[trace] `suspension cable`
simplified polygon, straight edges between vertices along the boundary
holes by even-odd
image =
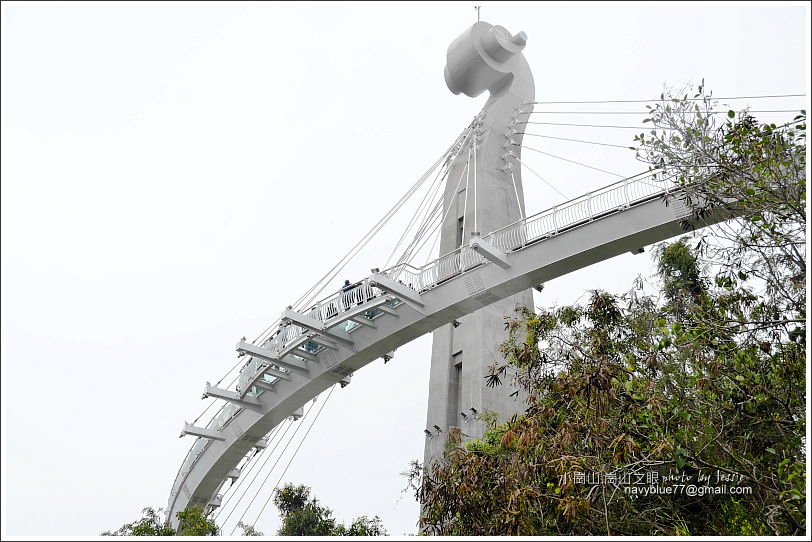
[[[524,132],[519,132],[519,134],[531,136],[536,137],[552,139],[572,142],[576,142],[603,146],[620,148],[628,150],[630,149],[634,150],[634,148],[632,147],[614,144],[603,143],[584,140],[567,138],[552,136],[545,135],[535,134]]]
[[[534,104],[539,104],[543,105],[552,104],[589,104],[612,103],[649,103],[659,101],[670,101],[666,99],[660,98],[661,99],[643,100],[609,100],[587,101],[561,101],[531,102]],[[704,101],[705,99],[720,100],[749,99],[781,98],[794,97],[805,97],[807,94],[778,94],[775,95],[741,96],[715,98],[711,96],[704,98],[687,98],[678,101]]]
[[[314,408],[312,404],[311,404],[310,408],[296,424],[297,426],[295,431],[282,450],[271,468],[266,475],[263,481],[246,507],[231,532],[232,536],[238,525],[244,517],[259,494],[275,468],[291,443],[295,438],[298,432],[303,425],[304,421],[309,415]]]
[[[430,236],[442,223],[442,221],[432,227],[431,225],[435,218],[437,211],[442,208],[442,198],[437,201],[431,212],[427,215],[417,233],[407,249],[398,260],[396,266],[409,260],[425,245],[425,241],[421,242],[421,238],[425,236],[430,227]],[[466,137],[460,143],[453,157],[448,163],[448,169],[444,178],[449,176],[453,168],[453,164],[460,155],[464,146],[464,142],[470,134],[470,129],[465,134]],[[465,170],[464,169],[456,186],[458,188]],[[438,185],[434,195],[439,191],[440,185]],[[469,146],[469,159],[470,157],[470,143]],[[467,160],[466,169],[469,163]]]
[[[313,292],[320,284],[325,283],[307,302],[300,306],[305,306],[311,303],[316,296],[346,265],[374,236],[402,206],[405,202],[423,183],[442,161],[446,159],[459,140],[459,136],[455,141],[418,181],[384,216],[355,246],[341,261],[337,264],[313,287],[307,293]],[[463,133],[465,134],[471,128],[467,128]]]
[[[524,145],[521,147],[530,150],[568,162],[583,166],[584,167],[595,170],[615,176],[621,178],[625,176],[605,170],[576,161],[555,155]]]
[[[465,240],[465,229],[467,217],[467,204],[469,196],[469,191],[470,169],[468,166],[470,162],[471,158],[471,151],[472,147],[469,147],[468,154],[468,158],[466,164],[466,184],[464,204],[463,215],[463,219],[461,237],[461,244],[463,244]],[[456,199],[456,194],[454,194],[454,199]]]
[[[219,517],[236,494],[239,488],[242,484],[250,475],[254,468],[259,462],[258,456],[265,452],[269,447],[266,446],[261,452],[252,454],[246,463],[250,462],[251,463],[248,469],[245,473],[241,472],[241,476],[234,487],[229,487],[229,493],[218,511],[212,519],[214,521]],[[270,444],[280,432],[282,424],[278,424],[272,431],[268,438],[268,443]],[[255,457],[257,460],[252,462]],[[245,468],[245,463],[242,467]]]
[[[613,115],[647,115],[652,113],[652,111],[641,111],[637,112],[631,111],[535,111],[528,112],[531,114],[591,114],[600,115],[604,114]],[[794,109],[788,110],[748,110],[749,113],[792,113],[798,111]],[[688,111],[684,111],[685,114],[727,114],[729,111],[706,111],[702,112]]]
[[[258,521],[282,480],[296,455],[318,419],[321,412],[335,389],[335,383],[323,402],[305,434],[290,458],[284,470],[280,476],[274,488],[269,495],[262,507],[254,522],[254,525]]]
[[[449,212],[456,202],[459,189],[463,176],[466,176],[466,172],[468,171],[470,159],[470,145],[469,150],[468,158],[455,188],[449,200],[448,206],[443,214],[438,226],[435,227],[432,233],[438,229],[441,228],[447,217]],[[430,258],[435,246],[441,235],[437,235],[434,240],[428,253]],[[465,216],[466,212],[464,209],[463,216],[463,235],[464,237]],[[467,206],[467,199],[468,195],[467,184],[466,185],[466,197],[464,205]],[[421,248],[426,243],[424,242]]]
[[[652,126],[647,126],[609,125],[581,124],[575,123],[538,122],[536,121],[518,121],[514,124],[530,124],[541,125],[564,126],[579,127],[602,128],[630,129],[641,130],[646,130],[652,128]],[[663,129],[662,127],[657,129]]]
[[[549,187],[563,197],[565,201],[571,198],[563,193],[552,184],[545,179],[531,168],[519,158],[514,156],[513,158],[520,164],[527,169],[541,180]]]
[[[269,441],[263,453],[269,449],[271,450],[263,459],[261,466],[256,471],[243,492],[234,505],[224,521],[223,526],[240,504],[250,488],[258,477],[265,465],[273,454],[278,446],[282,441],[289,428],[293,422],[288,418],[277,426],[277,431]],[[288,423],[286,430],[279,436],[280,430],[286,420]],[[219,518],[226,509],[223,505],[214,519]],[[237,493],[239,488],[235,488],[234,492],[231,496],[230,502]],[[272,449],[270,445],[277,436],[278,438]],[[253,464],[254,466],[260,463],[258,458]],[[246,474],[246,480],[248,475]]]
[[[442,209],[442,199],[438,199],[428,216],[425,218],[413,240],[398,260],[396,265],[409,261],[417,254],[424,244],[423,241],[426,235],[430,235],[438,226],[436,220]]]
[[[258,479],[259,474],[272,456],[278,446],[282,441],[289,430],[294,425],[292,421],[291,421],[286,428],[281,437],[274,446],[273,450],[265,458],[262,465],[257,472],[257,474],[247,487],[230,512],[223,522],[223,527],[227,522],[233,513],[237,508],[249,491],[254,482]],[[240,520],[243,519],[241,515]]]
[[[468,207],[467,206],[468,191],[467,187],[468,179],[467,174],[470,162],[470,145],[469,147],[468,158],[453,193],[449,199],[449,204],[440,221],[440,227],[441,227],[451,209],[456,202],[459,189],[463,177],[466,176],[466,196],[464,202],[464,209]],[[435,244],[439,238],[437,235],[429,251],[429,255],[433,252]],[[464,210],[463,215],[463,234],[464,236],[465,216],[467,211]]]
[[[399,249],[414,226],[418,223],[422,225],[422,222],[418,222],[420,218],[430,212],[429,202],[433,201],[434,196],[436,192],[436,188],[442,184],[441,177],[442,170],[440,170],[432,183],[429,187],[415,212],[414,212],[410,221],[404,229],[403,233],[385,261],[383,268],[388,268],[390,262]],[[443,174],[442,179],[446,178]]]
[[[388,268],[391,260],[415,223],[420,215],[427,211],[428,207],[428,202],[433,201],[437,187],[441,186],[442,182],[450,171],[446,164],[440,168],[437,175],[427,191],[417,210],[398,241],[384,264],[384,268]]]
[[[419,244],[416,248],[413,254],[416,257],[424,247],[425,247],[429,240],[434,240],[429,251],[426,255],[430,258],[432,252],[436,243],[437,239],[439,239],[439,232],[443,222],[438,220],[431,229],[431,230],[426,233],[421,240]]]
[[[374,236],[402,206],[425,181],[429,176],[448,155],[457,143],[457,140],[442,155],[394,205],[383,216],[332,268],[302,295],[292,306],[297,309],[310,304],[313,300],[346,265]],[[279,319],[262,333],[260,337],[266,334],[277,325]]]
[[[474,227],[473,231],[477,232],[477,235],[479,235],[477,220],[478,213],[477,212],[478,208],[477,203],[477,152],[478,134],[479,136],[478,130],[474,132],[473,144],[474,166],[474,192],[473,196],[474,206]],[[462,243],[466,242],[463,236]]]
[[[435,201],[434,207],[431,210],[430,214],[427,215],[424,220],[419,233],[422,236],[429,229],[436,218],[442,214],[443,210],[443,196],[445,189],[441,195],[438,185],[438,189],[433,196]],[[446,175],[446,182],[443,186],[443,189],[447,183],[448,175]]]
[[[520,199],[518,193],[517,185],[512,167],[510,171],[512,181],[517,201],[520,217],[522,220],[525,218]]]
[[[407,192],[367,233],[327,274],[310,289],[303,299],[309,295],[309,299],[303,304],[300,302],[296,308],[300,308],[309,305],[328,283],[334,279],[337,274],[341,272],[346,265],[374,236],[402,206],[415,191],[424,183],[428,175],[423,175],[415,185],[407,191]],[[441,159],[433,165],[432,172]]]

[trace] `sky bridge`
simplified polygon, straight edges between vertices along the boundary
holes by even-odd
[[[685,231],[730,218],[721,208],[697,223],[674,181],[651,170],[623,179],[527,217],[521,176],[524,169],[546,181],[521,161],[524,146],[523,139],[535,102],[534,79],[522,52],[528,37],[523,31],[513,35],[503,28],[479,21],[452,42],[448,50],[445,77],[449,90],[473,97],[487,91],[491,94],[484,107],[437,161],[363,239],[367,239],[427,182],[423,201],[394,250],[404,249],[393,265],[370,268],[370,275],[349,282],[339,291],[318,299],[326,289],[317,285],[297,301],[282,310],[279,319],[254,341],[240,340],[235,345],[241,368],[233,383],[223,387],[206,382],[203,397],[219,399],[222,405],[206,424],[185,423],[181,435],[196,437],[175,478],[166,511],[170,520],[187,506],[199,506],[210,512],[220,508],[246,468],[269,446],[269,435],[287,419],[297,420],[304,415],[304,405],[326,390],[349,385],[353,374],[376,359],[390,360],[399,347],[429,332],[434,334],[425,445],[425,465],[441,454],[449,427],[465,425],[468,436],[481,436],[485,426],[475,414],[491,410],[504,418],[523,411],[520,392],[485,390],[483,377],[504,338],[500,323],[518,305],[532,305],[532,291],[550,280],[626,252],[639,255],[645,246],[676,236]],[[441,254],[420,264],[420,254]],[[327,275],[334,278],[338,265]]]
[[[402,264],[368,275],[348,290],[322,300],[304,313],[285,308],[277,325],[268,337],[254,344],[240,339],[235,348],[245,359],[236,393],[209,386],[204,392],[227,402],[205,428],[186,424],[183,434],[197,437],[174,482],[168,508],[171,514],[188,506],[217,506],[217,497],[225,482],[240,476],[234,469],[247,455],[266,446],[265,437],[281,421],[300,412],[304,404],[337,383],[347,385],[350,375],[374,360],[388,356],[399,346],[491,303],[564,274],[626,252],[640,253],[642,247],[680,234],[691,213],[673,186],[644,179],[627,179],[612,184],[489,233],[421,267]],[[727,218],[720,214],[705,219],[709,223]]]

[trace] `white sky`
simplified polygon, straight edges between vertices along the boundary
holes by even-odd
[[[143,506],[164,507],[177,470],[193,438],[177,439],[184,420],[193,420],[207,404],[199,399],[206,379],[215,382],[235,363],[234,343],[242,336],[254,338],[333,265],[434,161],[480,109],[487,97],[453,96],[444,85],[443,70],[447,45],[476,20],[472,2],[404,4],[124,3],[2,3],[2,535],[91,536],[137,518]],[[654,99],[665,87],[700,81],[718,97],[808,93],[809,9],[806,3],[735,4],[483,3],[482,20],[529,34],[525,55],[534,71],[538,100]],[[358,515],[380,515],[391,534],[414,533],[418,508],[399,474],[412,458],[422,460],[430,348],[428,335],[400,349],[386,367],[379,359],[357,373],[348,389],[336,390],[283,480],[306,484],[345,523]],[[538,304],[571,303],[591,287],[624,292],[638,273],[651,274],[648,255],[625,255],[548,283]],[[526,138],[526,144],[625,175],[643,170],[629,150]],[[527,163],[571,197],[612,182],[613,177],[525,151]],[[634,131],[548,127],[535,132],[631,146]],[[356,280],[382,264],[399,231],[389,231],[340,277]],[[531,214],[561,201],[557,195],[525,171],[527,209]],[[625,115],[594,117],[561,115],[556,121],[639,125],[640,118]],[[751,100],[752,109],[800,109],[808,98]],[[251,523],[282,470],[278,468],[244,519]],[[256,524],[268,535],[279,527],[272,504]],[[625,104],[612,110],[642,110],[642,104]]]

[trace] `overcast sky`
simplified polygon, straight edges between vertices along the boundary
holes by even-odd
[[[234,345],[241,336],[256,337],[319,278],[359,239],[438,157],[481,108],[487,97],[454,96],[446,89],[443,74],[447,45],[476,20],[473,2],[402,4],[129,3],[2,3],[2,528],[5,535],[91,536],[137,518],[144,506],[165,507],[176,472],[193,438],[177,438],[184,420],[192,421],[207,404],[199,399],[206,381],[216,382],[236,361]],[[809,76],[809,12],[808,3],[584,4],[482,2],[481,19],[529,35],[525,55],[534,73],[538,101],[650,99],[669,87],[701,81],[719,97],[807,93]],[[399,473],[423,454],[430,344],[430,335],[401,348],[386,366],[379,359],[354,375],[351,386],[336,390],[282,480],[307,484],[340,521],[377,513],[392,534],[415,533],[418,508]],[[548,283],[537,304],[547,306],[575,301],[591,288],[625,292],[637,274],[651,275],[650,252],[637,257],[627,254]],[[526,138],[526,144],[627,176],[644,169],[627,149]],[[526,163],[570,197],[615,181],[615,177],[526,151]],[[399,231],[386,232],[339,277],[357,280],[383,264]],[[548,127],[535,133],[631,146],[634,130]],[[529,214],[563,200],[526,170],[523,177]],[[561,114],[556,122],[639,125],[642,116]],[[731,101],[736,108],[800,110],[808,98]],[[243,520],[252,523],[288,461],[285,455]],[[559,107],[561,111],[642,111],[642,104],[606,105]],[[273,535],[280,520],[271,504],[255,525]],[[779,122],[792,114],[756,115]]]

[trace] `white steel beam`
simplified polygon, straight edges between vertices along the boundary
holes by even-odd
[[[289,321],[313,332],[320,333],[324,331],[325,329],[324,323],[307,315],[301,314],[291,309],[287,309],[282,312],[281,317],[283,321]]]
[[[380,273],[373,273],[371,279],[370,284],[392,294],[405,301],[411,302],[419,307],[423,307],[424,305],[421,295],[404,285],[394,281],[387,276]]]
[[[369,327],[373,329],[377,329],[377,326],[370,320],[362,316],[358,316],[350,319],[351,321],[363,326]]]
[[[264,370],[265,374],[279,378],[285,380],[292,380],[289,374],[278,370],[271,367],[269,367]]]
[[[478,237],[473,237],[470,242],[470,247],[476,252],[494,263],[501,268],[506,269],[510,267],[506,254],[488,242]]]
[[[259,412],[263,412],[262,406],[258,400],[252,397],[248,396],[241,398],[237,392],[223,389],[212,386],[207,382],[204,390],[203,399],[210,397],[219,398],[238,405],[242,407],[251,409]]]
[[[353,347],[353,341],[349,339],[347,333],[337,330],[331,329],[327,329],[323,323],[308,316],[299,313],[290,309],[287,309],[283,312],[281,317],[283,321],[288,321],[314,332],[320,335],[324,335],[335,341],[343,344],[348,347]]]
[[[286,353],[287,356],[298,356],[306,360],[311,361],[318,362],[318,357],[312,353],[307,351],[303,349],[296,348]]]
[[[387,314],[395,317],[399,317],[399,315],[396,308],[386,304],[383,304],[378,306],[375,308]]]
[[[275,387],[276,382],[271,383],[263,379],[259,379],[252,384],[256,387],[263,389],[267,391],[276,392]]]
[[[291,340],[280,352],[280,357],[283,357],[289,353],[296,353],[299,349],[297,348],[310,340],[309,338],[312,332],[308,333],[305,333]]]
[[[310,338],[309,340],[322,346],[334,350],[338,350],[338,346],[335,342],[331,340],[326,337],[320,335],[316,335]]]
[[[275,357],[266,349],[263,349],[241,339],[236,346],[236,350],[267,361],[287,369],[297,370],[305,373],[309,373],[309,369],[306,365],[306,362],[301,362],[290,359],[283,360]]]
[[[181,438],[187,435],[195,436],[214,440],[225,441],[225,437],[222,436],[220,432],[209,428],[197,427],[185,421],[184,427],[180,435]]]
[[[388,301],[387,296],[379,296],[365,303],[353,307],[344,312],[339,313],[328,321],[329,325],[326,326],[326,329],[331,329],[343,322],[357,317],[371,311],[375,310]]]

